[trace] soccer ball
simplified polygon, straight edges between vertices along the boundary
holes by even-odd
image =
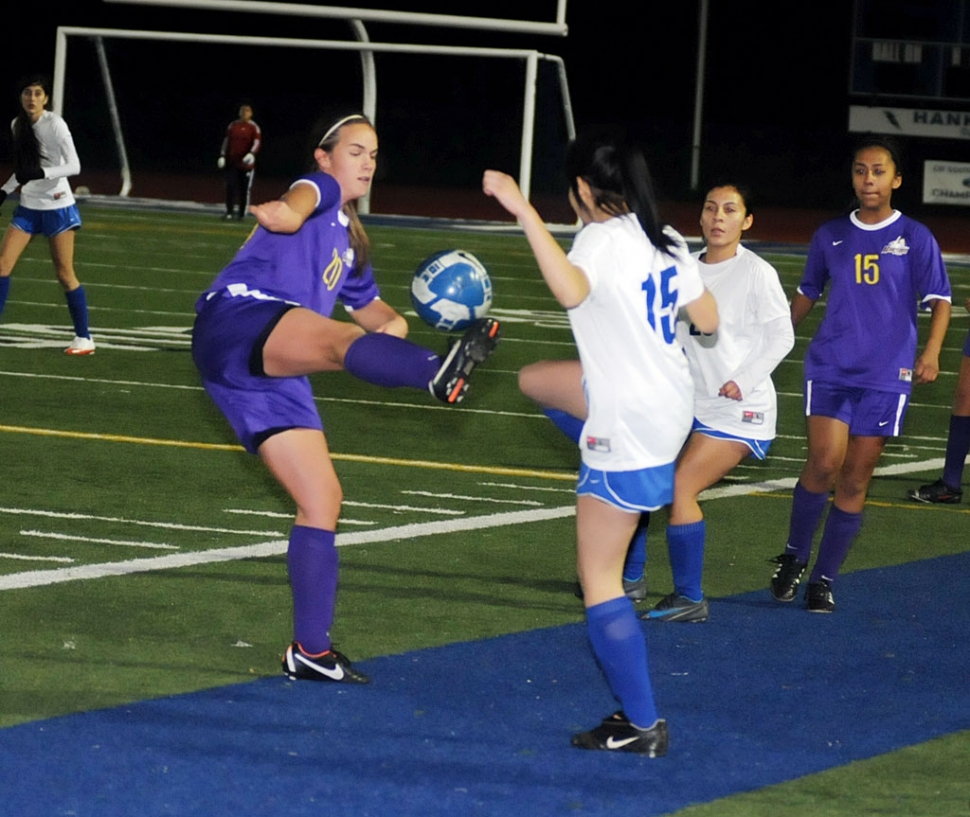
[[[433,327],[447,331],[463,330],[476,320],[487,315],[492,301],[492,285],[486,268],[475,256],[463,250],[451,249],[438,252],[425,260],[416,268],[411,285],[411,299],[415,310],[421,319]]]

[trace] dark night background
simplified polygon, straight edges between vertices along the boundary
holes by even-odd
[[[762,203],[785,207],[837,210],[849,203],[848,153],[854,137],[847,133],[848,105],[871,101],[848,94],[854,6],[850,0],[786,3],[775,0],[711,0],[701,170],[702,182],[727,175],[750,181]],[[136,42],[105,39],[138,196],[140,179],[151,173],[194,174],[211,181],[215,201],[222,187],[213,167],[225,127],[243,98],[252,101],[266,140],[258,167],[260,181],[288,179],[306,167],[310,134],[322,110],[360,104],[360,64],[356,54],[216,45]],[[569,0],[569,37],[481,33],[369,23],[373,42],[426,42],[533,48],[565,58],[577,126],[622,122],[643,144],[664,198],[697,201],[688,187],[700,4],[694,0],[631,3],[614,0]],[[381,139],[380,185],[477,189],[484,166],[517,171],[523,75],[520,62],[378,54],[378,127]],[[52,71],[56,26],[65,25],[351,40],[350,26],[343,21],[128,6],[92,0],[46,0],[20,21],[0,74],[0,120],[17,111],[16,78],[30,70]],[[92,173],[117,165],[102,86],[92,44],[71,38],[64,109],[93,191],[100,182]],[[541,73],[533,191],[558,196],[564,138],[557,91],[550,74]],[[369,0],[370,7],[553,20],[554,0],[443,3],[439,0]],[[890,33],[921,24],[916,0],[864,0],[872,19],[886,9]],[[911,169],[918,171],[924,157],[969,160],[968,141],[907,144]],[[898,198],[901,208],[919,215],[919,176],[912,173]]]

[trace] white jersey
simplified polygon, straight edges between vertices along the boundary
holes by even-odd
[[[770,441],[776,434],[777,407],[776,394],[770,374],[795,344],[788,303],[775,268],[739,244],[735,257],[722,262],[699,265],[702,280],[717,302],[719,315],[719,328],[711,335],[700,334],[686,319],[678,323],[678,336],[685,347],[695,388],[694,415],[697,420],[718,431],[745,438]],[[739,401],[718,395],[721,386],[734,380],[743,398]]]
[[[80,173],[80,162],[68,126],[60,116],[49,111],[44,111],[36,123],[32,126],[39,143],[42,167],[46,178],[31,181],[21,187],[20,206],[35,210],[56,210],[73,205],[75,201],[67,178]],[[15,174],[11,176],[1,188],[8,194],[14,192],[18,185]]]
[[[671,256],[660,252],[650,242],[633,214],[586,225],[576,237],[568,259],[583,271],[590,282],[590,292],[582,303],[568,312],[580,357],[589,409],[581,440],[582,460],[590,468],[606,471],[638,470],[673,463],[689,432],[692,421],[693,387],[682,345],[675,336],[678,309],[702,296],[704,289],[695,259],[690,257],[683,239],[669,227],[665,229],[680,245]]]

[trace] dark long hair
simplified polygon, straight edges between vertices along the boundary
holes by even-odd
[[[657,211],[653,182],[645,157],[638,147],[612,134],[582,135],[570,144],[565,163],[569,186],[576,201],[582,206],[576,179],[582,178],[589,186],[596,205],[614,216],[633,212],[650,241],[661,251],[667,251],[676,246],[675,240],[664,231],[665,224],[661,220]]]
[[[353,277],[359,276],[370,260],[370,246],[369,239],[359,218],[356,201],[349,201],[341,207],[349,221],[348,232],[355,259]],[[327,124],[322,129],[322,136],[315,146],[330,154],[339,141],[343,128],[349,125],[364,124],[373,129],[373,125],[365,115],[358,113],[331,117],[326,120]]]
[[[18,92],[18,114],[13,123],[13,159],[15,172],[19,172],[25,169],[40,167],[42,156],[39,142],[33,129],[31,121],[20,100],[20,96],[26,88],[35,85],[41,86],[48,98],[47,109],[51,106],[50,91],[50,83],[46,76],[40,75],[31,75],[22,78],[17,84]]]

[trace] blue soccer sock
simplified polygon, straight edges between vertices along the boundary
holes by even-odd
[[[429,350],[396,336],[382,333],[372,333],[361,336],[350,345],[345,355],[344,369],[354,376],[369,383],[387,388],[408,387],[426,390],[441,366],[441,358]]]
[[[10,276],[2,276],[0,279],[0,314],[1,316],[8,296],[10,285]]]
[[[650,512],[643,512],[640,516],[637,526],[628,548],[623,571],[623,580],[629,582],[637,581],[643,576],[646,562],[646,548],[650,516]]]
[[[67,303],[74,328],[75,336],[83,338],[90,338],[90,334],[88,320],[88,311],[85,292],[83,286],[80,286],[75,289],[64,293]]]
[[[828,492],[814,493],[805,489],[799,480],[794,489],[788,541],[785,548],[786,553],[794,554],[798,562],[807,564],[811,556],[814,535],[828,502]]]
[[[966,459],[970,446],[970,417],[951,415],[945,458],[945,464],[942,478],[944,483],[954,489],[960,489]]]
[[[658,717],[648,671],[646,641],[632,602],[624,596],[592,606],[586,610],[588,632],[593,651],[606,677],[612,692],[620,702],[625,713],[632,723],[640,727],[648,728],[654,724]]]
[[[330,628],[333,622],[338,574],[338,556],[335,545],[335,532],[301,525],[294,525],[291,529],[287,559],[293,602],[294,626],[294,638],[308,654],[316,655],[331,649]]]
[[[551,408],[543,408],[543,412],[557,427],[561,432],[571,440],[578,445],[580,440],[584,421],[570,414],[560,410]]]
[[[674,583],[675,592],[695,602],[703,600],[703,592],[701,588],[706,530],[705,520],[701,519],[697,522],[679,525],[668,525],[666,531],[669,556]]]
[[[862,525],[862,513],[848,513],[833,505],[829,512],[820,544],[818,557],[808,582],[816,582],[823,579],[833,583]]]

